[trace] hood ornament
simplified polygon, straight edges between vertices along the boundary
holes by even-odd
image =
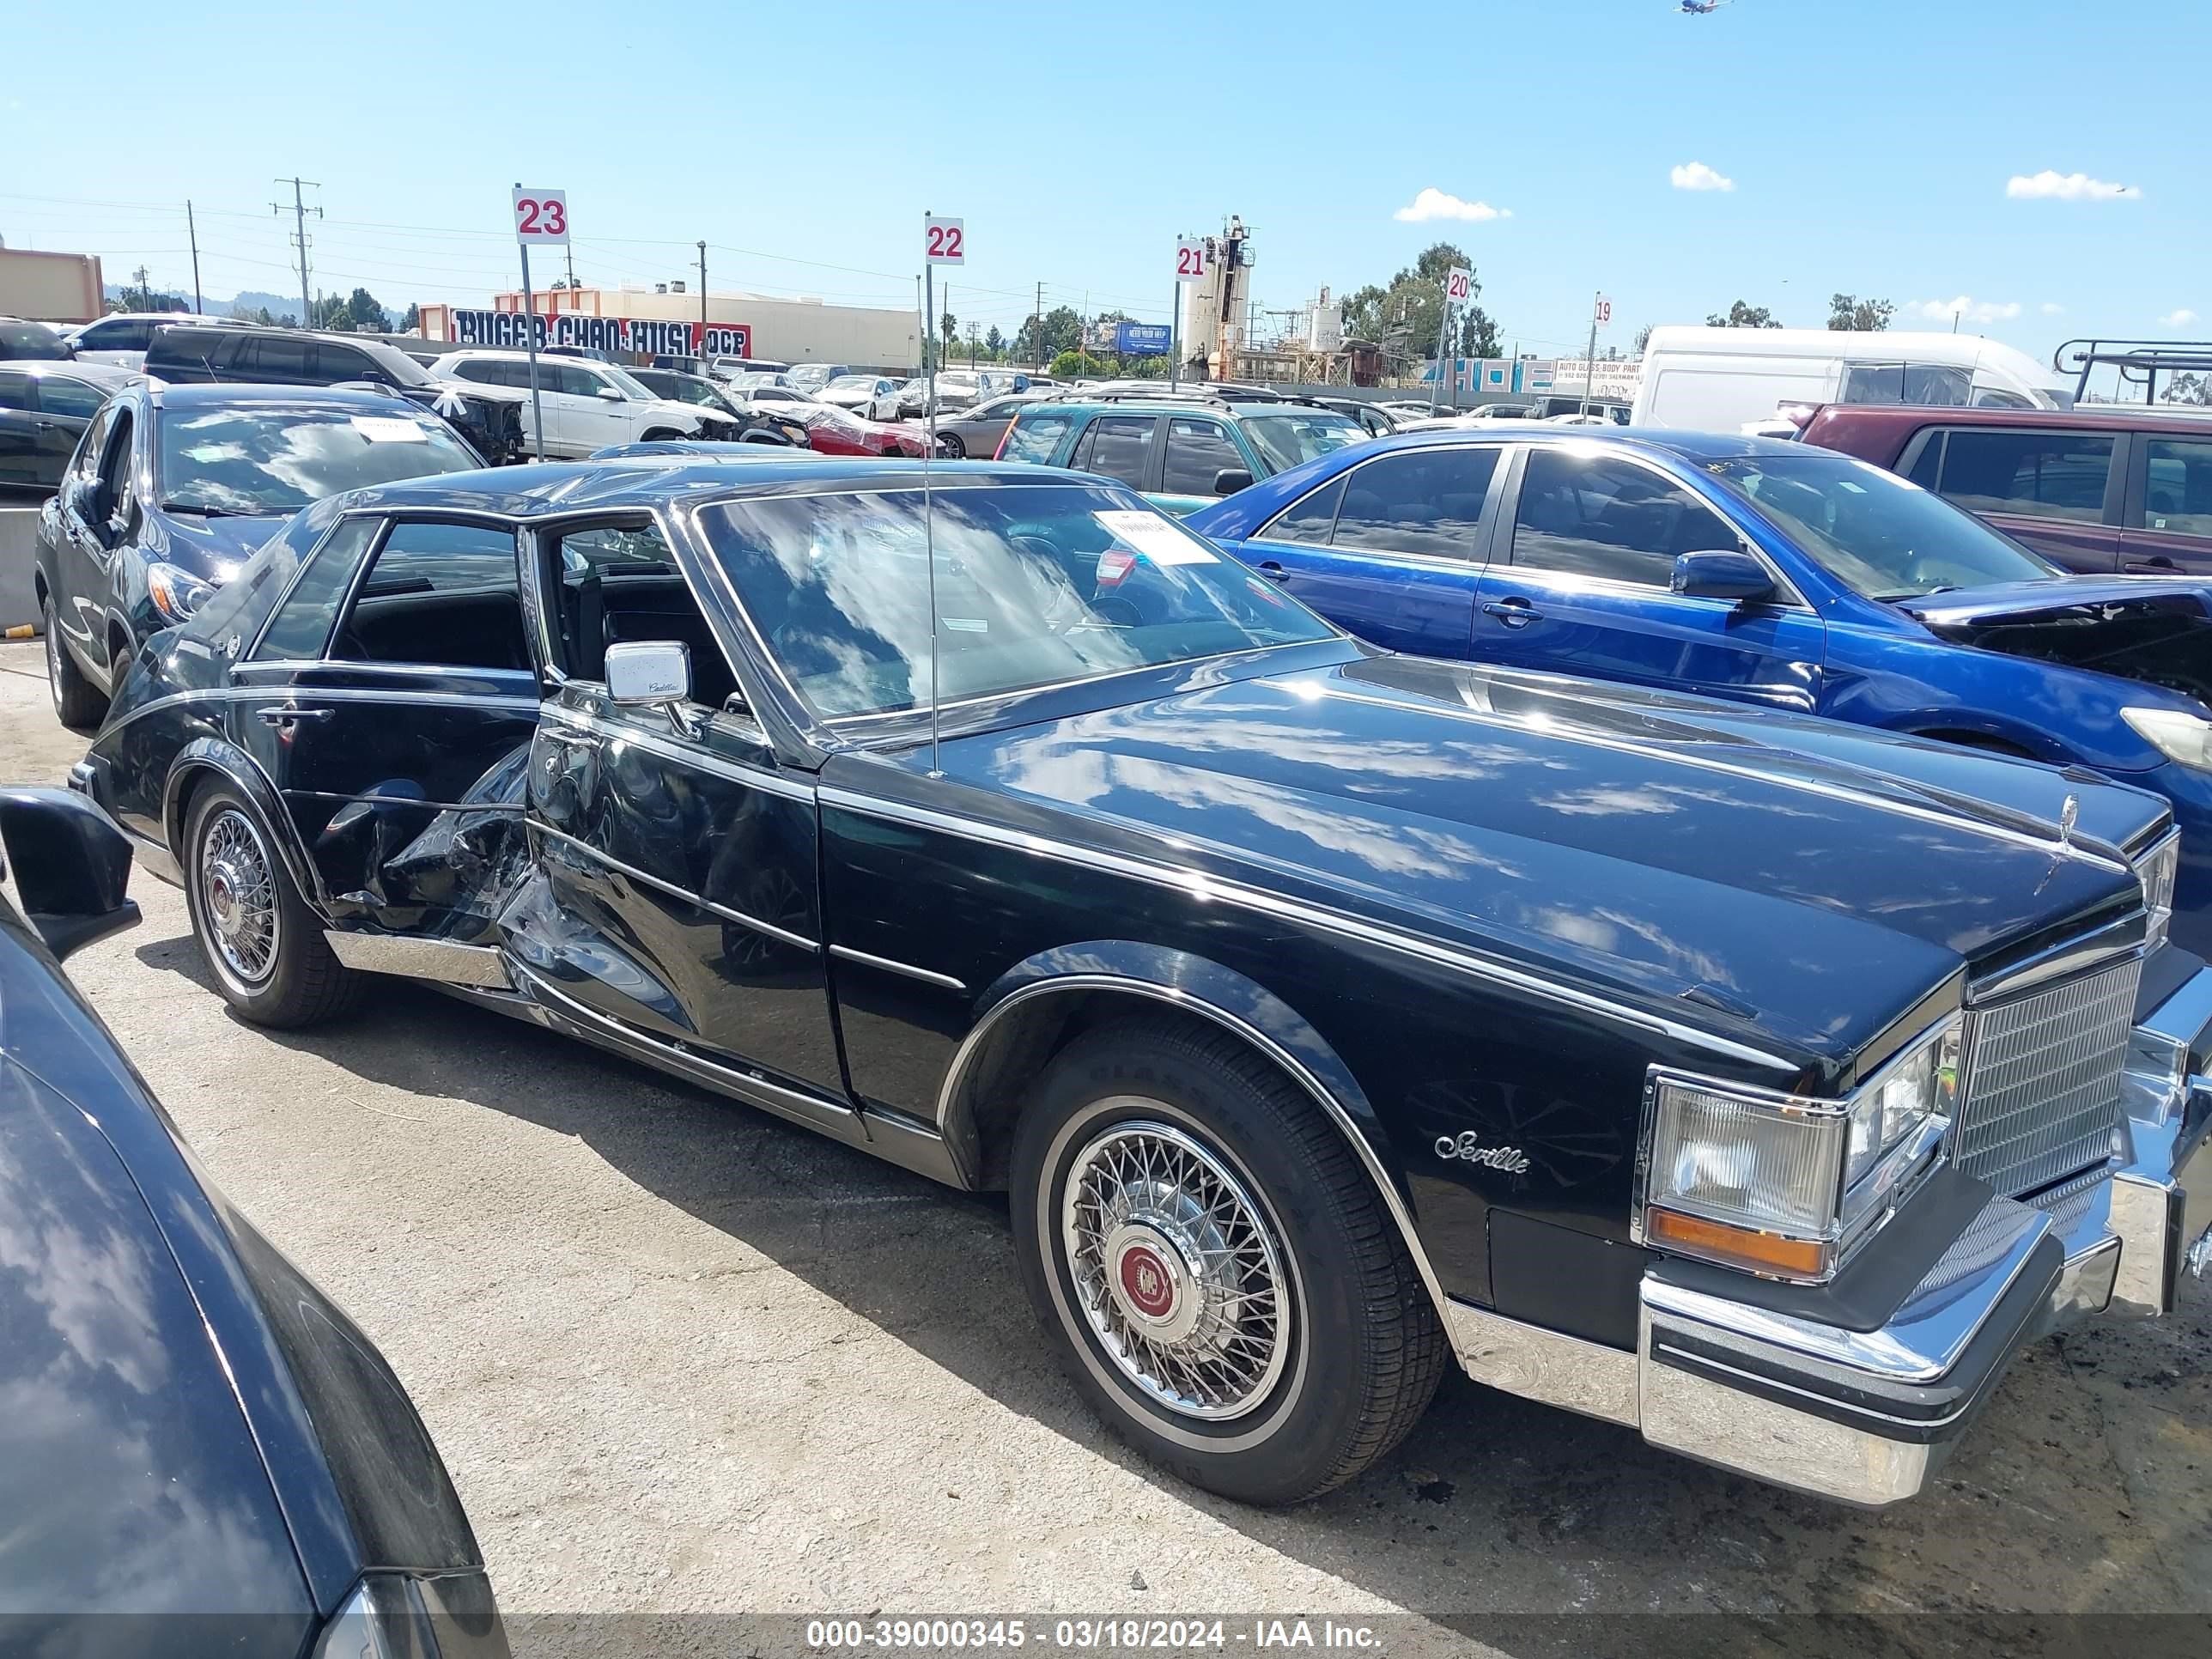
[[[2069,847],[2075,845],[2074,831],[2078,820],[2080,804],[2078,796],[2069,793],[2064,799],[2060,811],[2058,823],[2059,840],[2062,844]]]

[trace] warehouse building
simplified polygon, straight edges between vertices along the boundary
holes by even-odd
[[[708,354],[761,357],[792,363],[822,362],[890,372],[911,372],[920,358],[916,311],[832,305],[811,298],[774,298],[740,292],[710,292],[703,298],[678,282],[647,287],[580,288],[537,292],[532,295],[536,313],[556,325],[554,336],[592,345],[615,338],[617,330],[592,328],[584,319],[647,325],[619,329],[620,337],[641,343],[613,349],[614,355],[641,358],[672,353],[666,337],[705,321],[709,334]],[[439,303],[420,307],[421,331],[429,339],[475,343],[482,332],[469,313]],[[491,296],[491,312],[520,314],[523,295],[515,290]]]

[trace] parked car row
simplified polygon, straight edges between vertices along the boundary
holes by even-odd
[[[1018,406],[1002,447],[1091,466],[1143,453],[1130,481],[1004,461],[920,467],[677,440],[581,465],[412,477],[307,505],[128,672],[72,782],[125,830],[148,870],[181,884],[215,985],[242,1018],[280,1028],[329,1018],[389,973],[618,1051],[960,1188],[1007,1191],[1021,1276],[1050,1343],[1104,1421],[1188,1480],[1249,1502],[1292,1502],[1350,1479],[1425,1411],[1444,1364],[1761,1480],[1869,1505],[1923,1491],[2025,1342],[2084,1314],[2160,1315],[2212,1247],[2212,1180],[2197,1151],[2212,1116],[2212,972],[2192,951],[2208,915],[2185,787],[2105,750],[2060,769],[1972,749],[1901,716],[1939,696],[2073,742],[2072,705],[2180,713],[2159,685],[1946,639],[1952,613],[1999,623],[2020,588],[2066,579],[1911,483],[1804,445],[1498,424],[1374,441],[1337,410],[1298,404],[1110,400]],[[1273,475],[1181,521],[1140,496],[1194,422],[1215,450]]]

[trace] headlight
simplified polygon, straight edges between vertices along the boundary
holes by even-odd
[[[1849,1096],[1837,1101],[1798,1097],[1728,1083],[1655,1072],[1641,1224],[1642,1240],[1652,1246],[1784,1278],[1815,1281],[1831,1275],[1848,1247],[1887,1205],[1905,1178],[1924,1164],[1947,1124],[1957,1097],[1960,1023],[1954,1015],[1917,1039]]]
[[[215,586],[179,567],[164,562],[151,562],[146,569],[149,593],[158,611],[172,623],[181,623],[215,593]]]
[[[2128,725],[2168,758],[2195,769],[2212,770],[2212,723],[2184,711],[2160,708],[2129,707],[2122,708],[2122,716]]]
[[[2166,940],[2172,911],[2178,871],[2179,843],[2178,832],[2171,833],[2137,861],[2135,867],[2142,885],[2148,921],[2147,942],[2153,948]]]

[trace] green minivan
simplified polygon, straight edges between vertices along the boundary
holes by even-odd
[[[1200,394],[1180,398],[1140,396],[1088,401],[1042,402],[1022,407],[1000,444],[996,458],[1071,468],[1124,482],[1171,514],[1185,514],[1261,479],[1330,452],[1370,440],[1365,427],[1332,408],[1294,399],[1232,400]]]

